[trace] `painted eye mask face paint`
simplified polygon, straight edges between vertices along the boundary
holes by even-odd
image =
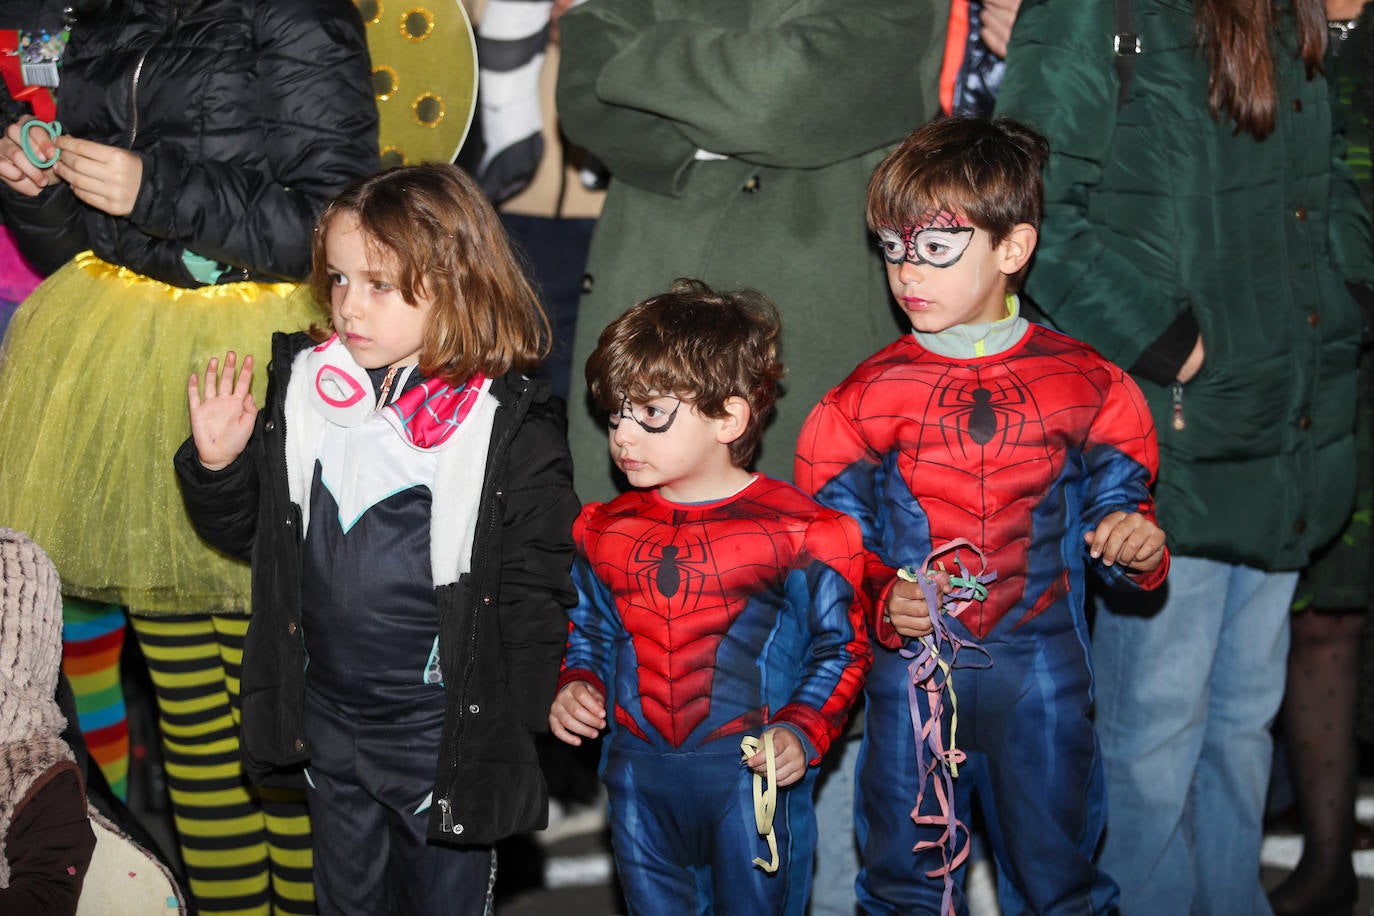
[[[967,249],[973,239],[974,227],[961,225],[954,216],[941,212],[923,226],[903,226],[900,232],[884,227],[877,230],[884,259],[893,265],[908,262],[942,268],[955,264]]]
[[[622,419],[627,417],[632,420],[648,433],[665,433],[671,427],[682,404],[680,399],[667,396],[656,397],[645,403],[635,403],[627,396],[623,396],[619,410],[607,417],[607,425],[612,429],[618,429]]]

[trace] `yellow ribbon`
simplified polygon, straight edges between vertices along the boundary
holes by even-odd
[[[751,862],[769,874],[775,873],[779,865],[776,836],[773,822],[776,805],[777,786],[776,781],[776,761],[772,730],[763,732],[762,745],[758,739],[752,736],[745,736],[741,742],[741,750],[746,761],[757,753],[762,746],[766,759],[766,775],[753,773],[753,798],[756,829],[759,835],[766,838],[771,858],[767,860],[756,856]]]

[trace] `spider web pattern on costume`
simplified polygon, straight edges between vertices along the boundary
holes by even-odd
[[[1115,367],[1078,342],[1036,326],[1014,350],[990,359],[956,360],[932,354],[907,336],[874,356],[821,404],[804,433],[797,478],[803,488],[821,493],[823,501],[867,519],[866,534],[891,567],[914,564],[934,544],[965,537],[981,548],[1000,579],[987,598],[959,618],[981,640],[1018,606],[1017,627],[1037,617],[1068,594],[1070,579],[1062,561],[1064,550],[1083,550],[1079,524],[1093,525],[1112,508],[1136,509],[1148,501],[1148,481],[1158,461],[1152,422],[1143,398]]]
[[[608,589],[623,626],[633,645],[638,704],[646,723],[673,748],[757,730],[769,721],[768,693],[786,703],[801,675],[796,669],[769,672],[765,656],[789,597],[790,577],[805,573],[818,561],[829,569],[819,575],[847,579],[839,597],[841,614],[848,615],[861,573],[861,539],[852,524],[844,536],[840,519],[786,484],[762,479],[735,500],[704,507],[679,507],[644,493],[627,494],[594,514],[585,529],[584,549],[596,576]],[[823,750],[861,687],[862,672],[850,672],[846,661],[844,674],[820,693],[797,687],[806,703],[786,705],[784,717],[791,719]],[[845,657],[868,653],[854,625],[847,626]],[[780,698],[764,681],[770,677],[785,678],[789,689]],[[616,721],[640,733],[629,712],[617,708]],[[748,659],[746,664],[721,662],[727,640],[734,659]]]

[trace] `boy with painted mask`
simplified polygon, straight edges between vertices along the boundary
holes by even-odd
[[[1149,488],[1158,462],[1154,430],[1147,406],[1131,379],[1088,347],[1020,317],[1016,289],[1034,250],[1042,209],[1041,167],[1049,149],[1042,137],[1014,121],[953,118],[919,127],[876,169],[868,188],[867,221],[880,240],[892,292],[913,331],[866,360],[813,410],[800,437],[796,467],[798,486],[859,520],[872,558],[867,577],[874,596],[875,659],[868,685],[864,752],[858,778],[856,823],[863,864],[857,890],[864,912],[902,914],[958,910],[971,797],[978,794],[1001,877],[1002,906],[1008,911],[1108,911],[1117,887],[1092,862],[1105,820],[1102,772],[1091,720],[1092,682],[1084,604],[1085,572],[1090,564],[1112,586],[1151,589],[1163,582],[1168,567],[1164,532],[1155,525]],[[983,596],[951,614],[938,586],[899,579],[938,572],[927,560],[941,555],[957,564],[979,554],[995,576]],[[933,678],[918,673],[917,662],[981,644],[980,661]],[[952,684],[956,686],[960,731],[954,733]],[[949,550],[963,539],[972,549]]]

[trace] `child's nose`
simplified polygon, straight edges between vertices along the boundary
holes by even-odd
[[[902,262],[899,271],[898,277],[901,283],[912,283],[919,282],[922,278],[922,274],[920,270],[920,265],[912,261],[908,260]]]
[[[353,286],[347,285],[335,292],[339,299],[339,311],[341,316],[346,319],[355,319],[361,316],[362,306],[362,297],[353,292]]]

